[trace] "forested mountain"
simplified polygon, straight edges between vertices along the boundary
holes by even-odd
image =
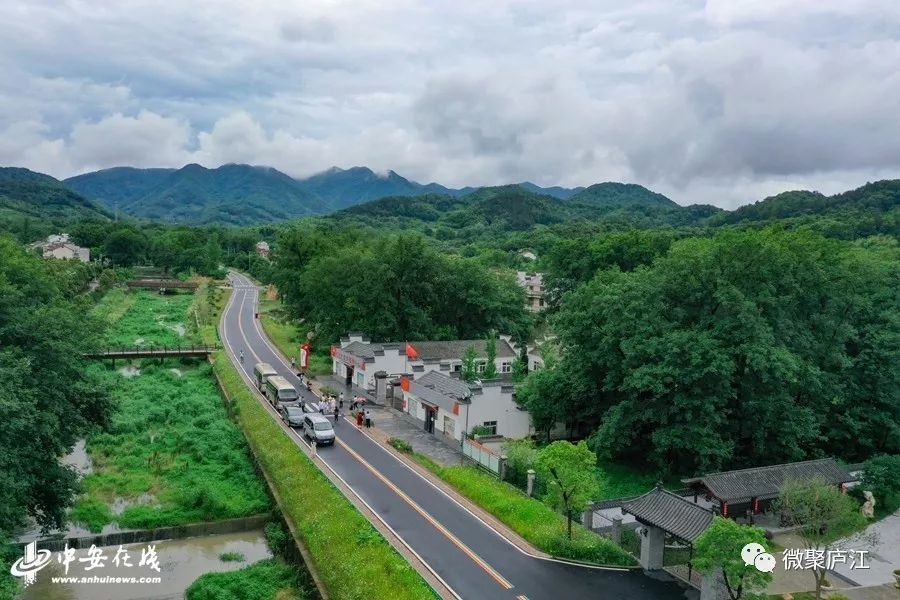
[[[109,216],[102,207],[72,191],[59,181],[49,176],[21,168],[0,168],[0,230],[12,231],[24,241],[30,241],[51,232],[53,228],[73,220],[108,220]]]
[[[366,167],[355,167],[348,169],[333,168],[298,181],[301,187],[311,193],[327,201],[332,208],[336,210],[348,207],[375,199],[391,196],[416,196],[427,192],[450,193],[448,189],[432,183],[427,190],[420,184],[411,181],[390,170],[384,174],[377,173]]]
[[[117,206],[119,210],[135,216],[170,222],[194,224],[217,223],[240,225],[277,221],[326,212],[330,207],[325,201],[303,189],[296,180],[272,168],[233,164],[210,169],[192,163],[180,169],[171,171],[128,169],[114,169],[80,176],[66,181],[110,207]]]
[[[663,195],[636,184],[628,184],[613,182],[605,182],[592,185],[576,193],[570,197],[570,201],[598,206],[617,206],[640,205],[674,207],[679,205]]]

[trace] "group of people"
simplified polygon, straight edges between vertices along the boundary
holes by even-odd
[[[344,404],[343,393],[341,393],[339,398],[332,395],[323,395],[317,405],[318,410],[323,416],[334,415],[335,425],[338,423]]]

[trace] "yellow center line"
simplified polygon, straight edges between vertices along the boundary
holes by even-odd
[[[500,585],[506,589],[510,589],[514,586],[440,523],[424,510],[399,488],[364,460],[360,455],[341,440],[337,438],[337,443],[346,450],[367,469],[424,518],[450,541],[493,578]]]

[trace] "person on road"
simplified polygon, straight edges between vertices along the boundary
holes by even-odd
[[[312,391],[312,387],[311,382],[308,378],[306,381],[306,386],[308,391]]]
[[[291,369],[293,373],[296,369],[295,368],[296,361],[294,357],[292,357],[291,360]]]
[[[244,353],[242,348],[240,351],[240,355],[239,358],[242,365],[244,361]]]
[[[334,415],[335,425],[337,425],[340,417],[340,411],[338,407],[334,408]]]
[[[339,395],[339,404],[341,408],[343,408],[344,398],[344,393],[342,390]]]

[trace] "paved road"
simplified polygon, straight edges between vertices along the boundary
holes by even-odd
[[[671,581],[663,582],[633,570],[606,570],[535,557],[526,554],[361,432],[346,418],[336,428],[338,440],[334,447],[319,448],[320,458],[344,480],[386,525],[433,570],[459,598],[466,600],[496,599],[561,600],[584,598],[619,600],[666,600],[686,597],[684,589]],[[233,355],[244,352],[243,370],[251,378],[255,362],[267,362],[300,389],[299,381],[265,337],[255,317],[258,291],[243,275],[231,274],[234,292],[223,315],[221,330],[223,342]],[[305,443],[297,433],[297,444]],[[304,388],[303,395],[313,399]]]

